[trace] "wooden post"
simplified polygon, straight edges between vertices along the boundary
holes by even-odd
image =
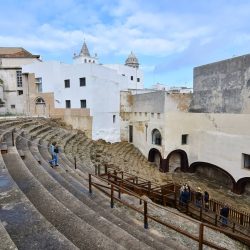
[[[107,174],[107,165],[105,165],[105,174]]]
[[[100,165],[98,165],[98,175],[100,175]]]
[[[216,213],[215,216],[215,226],[217,226],[218,215]]]
[[[177,206],[177,191],[175,190],[174,196],[175,204],[175,209]]]
[[[203,248],[203,239],[204,227],[203,223],[201,223],[199,229],[199,250],[202,250]]]
[[[243,225],[243,215],[244,214],[240,213],[240,225]]]
[[[95,164],[95,175],[97,175],[97,166]]]
[[[77,169],[76,162],[76,156],[74,156],[74,163],[75,169]]]
[[[119,182],[118,196],[119,199],[121,199],[121,182]]]
[[[91,178],[91,174],[89,174],[89,193],[92,194],[92,187]]]
[[[148,224],[147,209],[147,201],[144,200],[144,228],[147,229],[148,229]]]
[[[122,179],[124,178],[123,174],[123,170],[121,173]]]
[[[15,146],[14,139],[14,131],[12,131],[12,146],[14,147]]]
[[[113,198],[114,192],[114,187],[112,183],[111,186],[111,203],[110,204],[112,209],[114,206],[114,202]]]
[[[152,182],[148,181],[148,195],[150,195],[151,187],[151,183]]]
[[[235,221],[233,224],[233,228],[232,229],[234,233],[235,231]]]

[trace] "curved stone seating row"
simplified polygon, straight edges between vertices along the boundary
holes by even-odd
[[[118,244],[117,244],[110,239],[101,234],[94,228],[85,223],[81,219],[73,213],[51,195],[30,172],[25,165],[21,160],[15,148],[13,148],[8,154],[2,155],[6,166],[12,177],[22,191],[35,207],[53,226],[73,243],[73,244],[82,249],[98,248],[100,245],[104,249],[124,249]],[[83,234],[86,237],[82,237]]]
[[[92,197],[86,197],[86,193],[87,192],[81,193],[82,189],[78,188],[75,189],[75,191],[72,191],[72,186],[70,190],[69,188],[69,184],[66,188],[71,192],[83,202],[99,213],[100,213],[103,217],[105,213],[105,218],[108,217],[107,219],[112,222],[116,225],[122,225],[128,233],[132,232],[134,236],[135,235],[141,240],[145,241],[145,239],[147,239],[147,243],[151,245],[152,247],[156,245],[158,250],[159,249],[166,249],[166,241],[162,242],[161,241],[160,239],[153,239],[149,234],[143,235],[143,233],[141,233],[142,229],[140,226],[139,229],[135,230],[135,226],[131,226],[132,221],[131,219],[129,220],[125,218],[125,220],[121,220],[121,218],[124,218],[124,214],[120,214],[118,213],[115,217],[112,208],[111,211],[110,209],[105,196],[105,201],[99,197],[97,198],[99,198],[96,203],[90,198]],[[86,180],[82,179],[82,183],[86,184],[85,188],[86,192],[89,188],[87,187],[88,183]],[[45,155],[45,153],[41,153],[45,158],[49,157],[49,154]],[[42,147],[42,151],[46,151],[46,147]],[[61,182],[61,184],[65,186],[65,182]],[[169,241],[167,245],[171,244]],[[59,174],[62,174],[61,170]],[[55,177],[55,173],[54,171],[54,176],[52,177]],[[65,174],[62,176],[65,178]],[[107,212],[105,210],[110,210]],[[60,165],[61,167],[61,162]],[[61,181],[63,180],[58,180]],[[110,214],[112,213],[113,215]]]
[[[106,199],[104,202],[99,199],[97,204],[92,204],[92,209],[95,208],[95,209],[99,208],[99,211],[102,216],[105,210],[103,209],[110,209]],[[138,235],[138,231],[137,234],[135,230],[133,230],[133,227],[126,230],[131,233],[131,229],[133,233],[133,235]],[[124,225],[124,222],[121,223],[121,221],[119,218],[118,222],[116,217],[115,224],[115,225],[119,225],[123,223]],[[86,202],[86,198],[89,198],[87,197],[82,197],[80,198],[85,204]],[[88,193],[88,189],[87,187],[88,183],[85,179],[85,185],[86,185],[85,189]],[[158,249],[163,249],[167,247],[164,245],[160,246],[162,247],[158,247]],[[155,243],[155,242],[151,240],[151,245],[155,244]],[[130,226],[131,222],[131,220],[128,225],[127,223],[127,227]],[[143,237],[147,237],[148,240],[150,240],[148,235]],[[76,191],[82,190],[78,188],[77,187]],[[124,217],[124,215],[120,215],[120,217]],[[84,183],[84,181],[82,178],[82,183]],[[104,208],[102,204],[106,204],[104,206]],[[114,221],[114,217],[113,219],[110,221]],[[109,221],[110,219],[110,214],[109,216]],[[156,244],[157,246],[157,244],[159,245],[159,243]],[[86,193],[83,194],[86,195]],[[142,228],[138,229],[141,230],[141,229]],[[60,173],[61,175],[61,170]],[[166,242],[164,242],[165,243],[166,245]],[[79,195],[79,193],[77,194]],[[79,198],[79,196],[77,197]],[[61,164],[60,165],[61,167]],[[65,178],[65,175],[64,176]],[[72,190],[71,191],[72,193]],[[84,199],[81,199],[82,198]]]
[[[25,196],[13,180],[6,168],[2,155],[0,155],[0,167],[1,165],[0,174],[0,207],[1,205],[0,219],[9,235],[18,249],[54,249],[58,248],[63,249],[76,249],[76,247],[66,238],[60,233],[40,214],[29,200]],[[8,249],[7,247],[9,243],[4,244],[1,237],[1,249]],[[15,147],[10,147],[8,155],[12,155],[13,151],[16,152]],[[12,165],[16,164],[16,160],[12,160]]]
[[[3,225],[0,220],[0,234],[1,244],[1,248],[2,250],[6,250],[17,249],[16,245],[14,243],[10,237],[8,233],[5,229]]]
[[[123,231],[118,227],[102,217],[96,213],[77,199],[70,193],[60,185],[52,179],[49,175],[43,168],[35,167],[36,161],[32,159],[32,155],[27,149],[26,156],[24,161],[26,165],[31,172],[42,185],[59,201],[66,207],[76,215],[84,222],[89,224],[96,228],[96,229],[115,241],[127,248],[132,249],[140,249],[140,247],[147,249],[149,249],[145,244],[141,243],[132,236],[128,234]],[[103,237],[100,234],[99,237]],[[94,235],[98,236],[97,234]],[[84,236],[88,237],[87,235]]]

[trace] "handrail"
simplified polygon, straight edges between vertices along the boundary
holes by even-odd
[[[235,222],[236,223],[241,225],[246,228],[250,228],[250,214],[244,211],[236,209],[230,206],[229,209],[229,218]],[[169,183],[162,185],[157,185],[154,187],[152,186],[155,186],[155,183],[151,182],[150,194],[160,195],[156,193],[157,189],[161,187],[162,186],[163,190],[167,187],[164,185],[169,185],[171,188],[171,184],[175,186],[175,190],[179,189],[181,187],[179,184],[175,183]],[[133,175],[124,171],[114,170],[113,168],[113,170],[117,175],[115,175],[109,171],[108,170],[106,166],[105,169],[105,173],[110,175],[111,176],[115,176],[118,178],[122,178],[118,176],[118,173],[122,173],[122,177],[129,176],[136,178],[140,180],[146,181],[146,179]],[[223,203],[210,198],[209,202],[209,206],[212,211],[219,215],[220,209],[222,207]],[[141,191],[144,188],[144,191],[147,192],[149,191],[146,187],[140,187]],[[193,199],[195,194],[194,190],[191,190],[191,196]],[[102,172],[101,171],[99,165],[98,167],[98,173]],[[113,167],[109,167],[110,171]],[[105,174],[102,174],[104,178]],[[139,184],[138,187],[139,188]]]
[[[89,192],[92,193],[92,186],[93,186],[111,198],[111,207],[115,206],[114,205],[114,200],[118,201],[127,206],[140,213],[144,215],[144,227],[147,228],[148,224],[147,220],[149,218],[167,227],[171,228],[176,231],[198,242],[199,244],[199,249],[202,249],[203,244],[207,245],[216,249],[225,249],[208,241],[203,239],[204,226],[216,230],[240,240],[243,241],[250,246],[250,239],[243,236],[238,235],[205,223],[201,222],[197,222],[196,220],[190,219],[189,220],[199,225],[200,230],[199,231],[199,238],[178,228],[166,222],[164,222],[148,214],[147,209],[149,204],[153,205],[154,207],[158,207],[180,217],[187,219],[187,218],[170,210],[165,207],[162,207],[150,201],[144,199],[131,191],[113,183],[96,175],[89,174]],[[144,202],[144,211],[141,210],[126,202],[120,199],[120,195],[121,191],[125,192],[140,200]],[[101,188],[101,184],[96,182],[91,181],[93,177],[102,182],[106,182],[109,186],[104,187],[111,190],[111,194]],[[114,196],[114,188],[119,191],[118,198]]]

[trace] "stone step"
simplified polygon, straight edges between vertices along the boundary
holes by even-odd
[[[88,190],[88,181],[83,178],[82,181],[83,186],[80,187],[75,184],[73,184],[72,179],[70,181],[68,175],[66,176],[61,172],[56,172],[52,169],[49,170],[52,172],[52,176],[63,186],[68,190],[76,197],[85,204],[95,211],[99,213],[108,220],[113,222],[114,224],[118,225],[138,239],[145,242],[152,247],[159,249],[172,249],[172,247],[167,247],[176,245],[168,239],[168,240],[163,239],[154,235],[154,238],[149,231],[143,229],[142,225],[138,226],[132,218],[127,217],[123,214],[116,210],[110,208],[109,201],[106,196],[102,194],[87,196]],[[62,178],[68,179],[66,180]]]
[[[51,177],[43,168],[39,168],[31,153],[26,146],[25,154],[26,156],[24,160],[25,164],[32,174],[52,195],[66,207],[85,222],[92,226],[104,234],[108,237],[121,245],[126,248],[131,249],[152,249],[142,242],[141,242],[128,233],[95,212],[87,206],[81,202],[65,189]],[[18,145],[25,149],[25,140],[21,141],[20,139],[20,144],[23,143],[23,145]]]
[[[0,249],[5,250],[16,250],[17,248],[13,241],[11,239],[8,233],[5,229],[0,219],[0,234],[1,244]],[[4,222],[5,224],[7,223],[5,222]]]
[[[23,162],[21,161],[15,148],[11,148],[9,153],[3,156],[6,166],[12,177],[19,187],[25,194],[27,198],[31,201],[36,208],[51,224],[55,226],[57,230],[70,240],[73,244],[82,249],[98,248],[100,247],[103,249],[124,249],[124,248],[96,230],[96,229],[80,220],[76,215],[69,210],[59,202],[34,178],[26,168]]]
[[[18,249],[78,249],[71,242],[60,233],[41,215],[24,195],[16,185],[12,179],[9,175],[7,170],[0,170],[0,204],[1,210],[0,215],[0,219],[4,224],[5,228],[9,235],[12,240]],[[1,239],[1,244],[0,248],[8,246],[2,244],[2,237]]]

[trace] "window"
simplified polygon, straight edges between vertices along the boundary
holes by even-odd
[[[81,109],[82,108],[86,108],[87,107],[86,102],[86,100],[80,100]]]
[[[84,62],[87,63],[87,59],[84,59]]]
[[[35,102],[37,104],[45,104],[45,102],[43,98],[42,97],[38,97]]]
[[[84,77],[80,78],[79,77],[80,83],[80,87],[85,86],[86,86],[86,78]]]
[[[22,87],[22,71],[16,71],[17,83],[17,87]]]
[[[140,82],[140,78],[137,78],[137,82]]]
[[[70,88],[70,81],[71,80],[67,79],[65,81],[64,79],[65,87],[66,88]]]
[[[157,119],[160,119],[160,113],[157,113]]]
[[[37,90],[40,94],[42,91],[42,79],[40,76],[39,78],[35,78],[35,82],[37,85]]]
[[[151,117],[154,118],[154,113],[151,113]]]
[[[65,102],[66,106],[66,108],[71,108],[71,101],[70,100],[66,100]]]
[[[15,109],[15,105],[11,105],[11,109]]]
[[[23,95],[23,90],[19,90],[17,91],[18,95]]]
[[[145,112],[145,117],[147,117],[147,112]]]
[[[113,123],[115,123],[116,119],[116,115],[113,115]]]
[[[158,129],[154,129],[152,132],[152,144],[159,145],[161,145],[161,142],[162,140],[160,131]]]
[[[131,76],[131,80],[133,80],[133,76]]]
[[[139,112],[139,115],[142,116],[142,112]]]
[[[242,154],[243,158],[243,168],[250,169],[250,155],[246,154]]]
[[[188,134],[183,134],[182,137],[182,145],[183,145],[187,144],[188,136]]]

